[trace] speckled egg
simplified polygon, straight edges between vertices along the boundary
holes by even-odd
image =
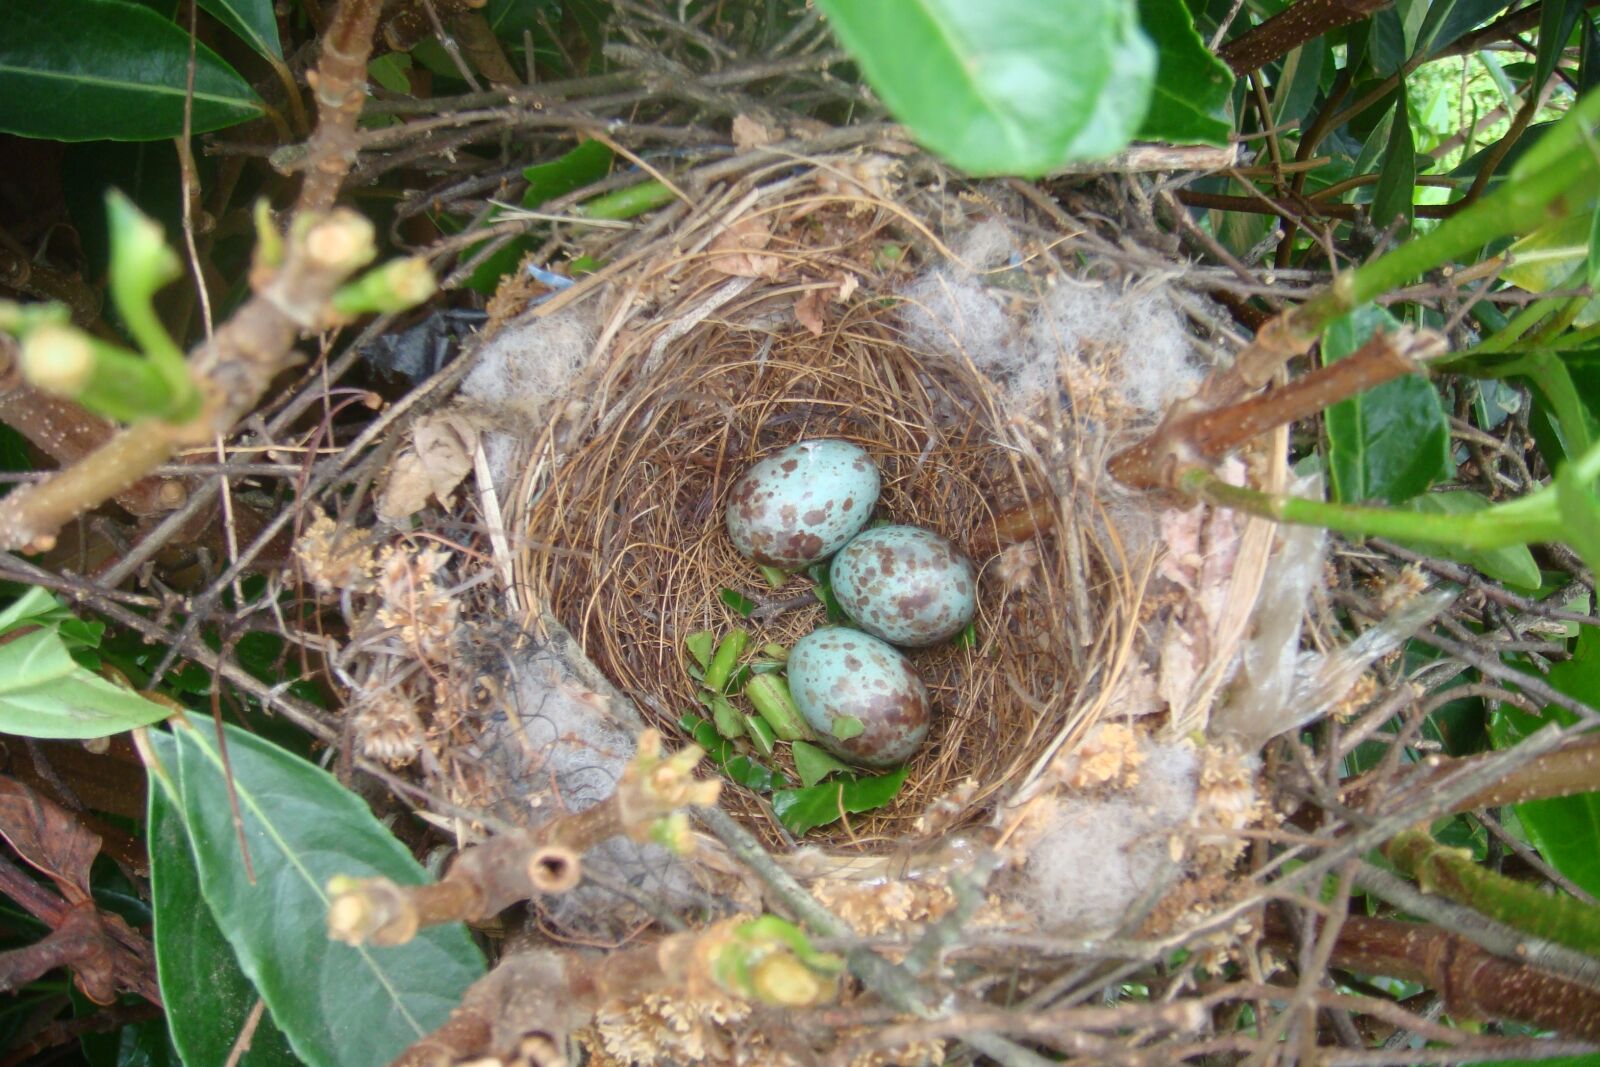
[[[834,558],[830,573],[833,590],[841,607],[866,631],[900,646],[917,647],[935,645],[956,635],[971,622],[976,610],[974,569],[971,561],[941,535],[917,527],[897,525],[870,529],[854,539]]]
[[[799,710],[816,733],[820,743],[839,758],[868,767],[889,767],[905,762],[925,738],[929,728],[930,708],[925,688],[906,658],[892,646],[860,631],[842,627],[823,627],[801,638],[791,649],[787,666],[789,688]]]
[[[839,550],[868,523],[880,489],[879,471],[865,450],[847,441],[822,439],[798,442],[756,463],[734,483],[726,509],[727,528],[737,550],[761,564],[794,569],[822,560]]]

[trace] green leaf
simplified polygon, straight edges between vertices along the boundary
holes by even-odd
[[[741,616],[748,618],[756,608],[756,603],[737,591],[730,588],[725,587],[720,590],[719,597],[723,604]]]
[[[613,152],[599,141],[588,140],[554,160],[525,168],[523,173],[529,184],[522,201],[524,207],[535,208],[552,199],[571,193],[603,178],[609,172],[613,158]]]
[[[151,864],[151,893],[155,927],[154,944],[157,972],[163,993],[172,1040],[186,1064],[224,1064],[260,994],[240,969],[233,952],[205,902],[181,811],[162,785],[153,781],[148,791],[147,837]],[[255,1030],[249,1051],[238,1061],[241,1067],[291,1067],[299,1062],[267,1012]]]
[[[55,625],[73,617],[54,595],[42,587],[32,586],[0,613],[0,634],[7,633],[23,625]]]
[[[861,719],[853,716],[838,716],[832,719],[830,727],[832,735],[840,741],[849,740],[864,732],[864,724]]]
[[[1140,25],[1158,51],[1158,67],[1148,112],[1138,132],[1140,138],[1185,143],[1226,144],[1234,126],[1228,113],[1235,79],[1230,69],[1209,50],[1194,26],[1192,16],[1182,0],[1138,0]]]
[[[1493,549],[1477,549],[1448,544],[1416,542],[1407,544],[1418,551],[1464,563],[1475,568],[1490,578],[1527,590],[1538,590],[1542,581],[1540,570],[1527,545],[1519,544]],[[1490,502],[1478,493],[1467,490],[1453,490],[1448,492],[1420,494],[1401,505],[1411,510],[1424,513],[1455,515],[1469,514],[1489,508]]]
[[[0,647],[0,731],[36,738],[83,739],[107,736],[155,722],[170,714],[170,710],[97,676],[74,661],[59,633],[52,626],[30,632]]]
[[[0,130],[30,137],[65,141],[162,139],[181,135],[190,41],[186,32],[146,7],[120,0],[57,0],[51,3],[8,4],[6,29],[0,36]],[[258,117],[262,112],[254,91],[230,66],[202,43],[196,45],[192,130],[199,134]]]
[[[976,175],[1014,174],[1037,177],[1072,161],[1102,158],[1120,151],[1138,130],[1148,108],[1155,71],[1155,51],[1138,27],[1134,0],[1079,0],[1070,6],[1025,0],[993,0],[982,4],[953,0],[821,0],[817,3],[879,97],[916,138],[957,167]]]
[[[767,793],[788,782],[783,775],[745,755],[736,754],[731,743],[719,735],[715,726],[691,713],[681,718],[679,724],[731,780],[756,792]]]
[[[1327,408],[1325,418],[1329,443],[1329,463],[1334,499],[1345,504],[1374,500],[1395,503],[1416,496],[1450,472],[1448,424],[1435,389],[1426,379],[1412,374],[1391,381]],[[1368,304],[1331,323],[1324,334],[1322,352],[1326,364],[1355,353],[1379,328],[1393,328],[1399,324],[1384,310]]]
[[[1531,801],[1515,805],[1516,814],[1535,847],[1556,869],[1592,895],[1600,895],[1600,791],[1571,796]],[[1600,703],[1600,627],[1581,626],[1575,653],[1570,660],[1552,665],[1544,680],[1560,692],[1594,706]],[[1510,704],[1500,704],[1490,727],[1497,747],[1505,748],[1552,722],[1565,726],[1575,721],[1573,713],[1554,705],[1544,708],[1541,717],[1535,717]]]
[[[1506,251],[1512,260],[1503,273],[1506,280],[1534,294],[1581,284],[1595,268],[1594,236],[1598,212],[1578,211],[1565,214],[1543,225],[1515,241]],[[1574,326],[1585,327],[1600,322],[1600,298],[1591,298],[1574,318]],[[1582,267],[1584,274],[1574,275]]]
[[[841,810],[853,814],[875,809],[888,803],[898,794],[910,768],[902,768],[889,774],[850,781],[829,782],[804,788],[780,790],[773,797],[773,809],[782,824],[793,834],[800,836],[817,827],[833,823],[841,817]]]
[[[256,52],[271,59],[283,59],[272,0],[199,0],[199,5],[240,37]]]
[[[684,642],[686,649],[697,663],[702,671],[709,667],[716,642],[715,634],[711,631],[698,631],[688,636]]]
[[[241,965],[299,1057],[314,1067],[374,1067],[391,1062],[405,1047],[445,1022],[469,985],[484,973],[484,961],[460,923],[428,928],[407,945],[394,947],[351,946],[328,939],[326,882],[335,875],[386,876],[401,884],[421,884],[427,877],[408,851],[376,820],[363,802],[322,770],[242,730],[225,726],[228,755],[254,881],[248,876],[231,816],[229,794],[213,724],[196,718],[193,727],[149,735],[169,774],[174,774],[204,899]]]
[[[1600,496],[1596,495],[1593,484],[1585,482],[1577,470],[1578,464],[1569,462],[1558,469],[1555,479],[1557,503],[1564,528],[1564,539],[1593,571],[1600,572]]]
[[[1403,90],[1398,92],[1381,171],[1374,192],[1371,217],[1374,225],[1386,231],[1398,217],[1402,220],[1398,231],[1402,236],[1409,231],[1414,219],[1414,191],[1416,175],[1416,156],[1407,96]]]
[[[831,774],[841,772],[851,774],[851,768],[821,748],[803,741],[795,741],[791,747],[796,769],[804,787],[812,787]]]
[[[543,32],[539,17],[542,12],[548,19],[560,22],[560,0],[488,0],[485,10],[485,16],[495,35],[520,45],[524,29],[539,35]]]

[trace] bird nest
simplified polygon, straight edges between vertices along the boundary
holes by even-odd
[[[520,536],[517,583],[563,622],[595,664],[661,730],[685,740],[681,717],[699,709],[684,642],[694,632],[749,629],[756,644],[791,644],[827,619],[804,574],[773,589],[753,562],[735,552],[722,517],[731,485],[751,463],[804,438],[842,438],[864,446],[881,469],[883,488],[874,517],[934,529],[968,552],[980,574],[975,639],[909,653],[932,701],[932,727],[893,803],[844,818],[815,835],[869,851],[933,835],[971,818],[1063,742],[1075,723],[1080,683],[1095,653],[1082,636],[1100,633],[1112,603],[1110,572],[1076,522],[1094,511],[1086,497],[1069,508],[1027,422],[957,345],[942,351],[905,329],[904,273],[881,270],[883,246],[928,236],[899,209],[855,196],[818,197],[785,182],[786,197],[745,196],[736,213],[706,214],[632,260],[638,279],[604,312],[594,357],[569,390],[566,410],[527,451],[523,478],[508,507],[508,528]],[[774,844],[789,843],[766,798],[744,789],[728,789],[725,804]],[[728,590],[756,605],[747,618],[729,607]],[[774,761],[791,771],[784,745]]]

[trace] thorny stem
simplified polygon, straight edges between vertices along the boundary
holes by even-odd
[[[1441,895],[1467,905],[1508,926],[1591,954],[1600,950],[1600,909],[1566,896],[1549,894],[1534,886],[1508,879],[1477,864],[1469,853],[1441,845],[1425,832],[1413,829],[1399,835],[1385,847],[1385,854],[1402,872],[1414,878],[1424,892]]]

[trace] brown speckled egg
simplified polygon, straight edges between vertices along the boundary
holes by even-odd
[[[755,464],[734,483],[726,508],[727,528],[737,550],[761,564],[795,569],[825,559],[854,537],[868,523],[880,489],[879,471],[866,451],[855,444],[841,440],[823,439],[798,442]]]
[[[835,557],[830,572],[832,587],[841,607],[867,632],[898,645],[918,648],[939,643],[957,635],[972,620],[976,609],[974,568],[970,561],[946,539],[926,529],[909,526],[884,526],[862,532]]]
[[[816,733],[820,743],[839,758],[868,767],[893,767],[907,760],[926,737],[930,721],[930,707],[924,685],[904,656],[890,645],[860,631],[842,627],[823,627],[801,638],[791,649],[787,665],[789,688],[800,711]]]

